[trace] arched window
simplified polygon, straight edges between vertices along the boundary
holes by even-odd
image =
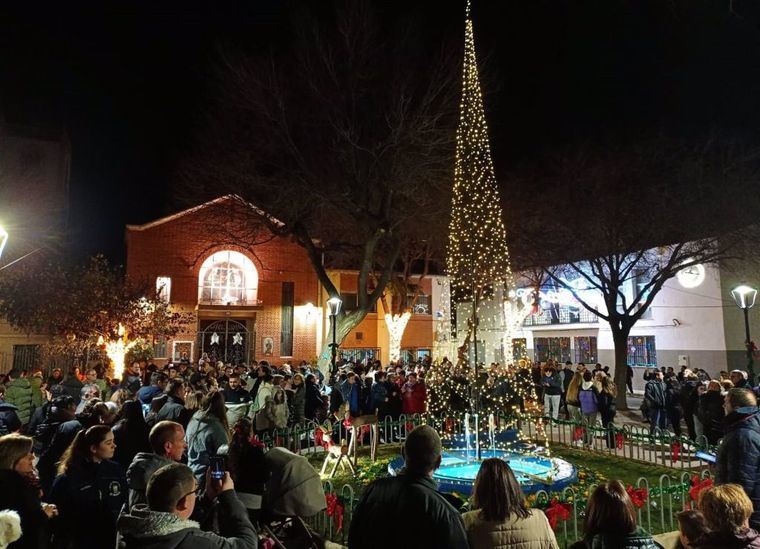
[[[199,277],[199,303],[214,305],[255,305],[257,301],[258,278],[256,269],[252,261],[240,252],[226,250],[215,253],[206,259],[201,267]]]

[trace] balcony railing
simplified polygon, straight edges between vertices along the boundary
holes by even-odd
[[[557,308],[543,309],[539,314],[529,315],[523,322],[523,326],[540,326],[587,323],[598,323],[598,317],[584,308],[573,308],[565,306],[561,306]]]

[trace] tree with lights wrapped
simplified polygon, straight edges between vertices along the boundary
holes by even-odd
[[[514,410],[514,403],[531,397],[532,387],[522,387],[513,369],[502,368],[497,372],[479,372],[479,362],[486,357],[478,356],[477,343],[477,331],[481,300],[485,298],[497,299],[500,290],[506,298],[515,287],[510,261],[499,193],[488,138],[488,133],[478,72],[470,5],[469,0],[466,9],[465,39],[462,96],[460,106],[460,120],[456,136],[456,155],[447,258],[447,269],[451,284],[451,298],[454,303],[471,303],[471,316],[467,319],[459,318],[460,322],[466,321],[468,326],[462,344],[459,348],[457,364],[438,376],[435,372],[432,377],[454,379],[454,373],[466,371],[471,389],[471,407],[477,413]],[[451,381],[441,386],[443,390],[462,388],[462,384]],[[511,323],[506,321],[506,344],[511,342]],[[481,396],[488,390],[488,410],[482,408]],[[469,353],[470,344],[474,348],[472,365]]]

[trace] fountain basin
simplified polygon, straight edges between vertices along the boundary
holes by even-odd
[[[513,471],[524,493],[529,494],[542,490],[551,491],[559,491],[577,482],[577,469],[564,459],[517,453],[505,450],[488,450],[480,452],[483,459],[495,457],[506,461]],[[480,461],[475,459],[463,449],[448,449],[443,453],[441,466],[435,471],[433,477],[442,492],[457,492],[467,496],[471,494],[474,481],[480,467]],[[392,476],[398,475],[404,464],[403,458],[400,456],[389,463],[388,470]]]

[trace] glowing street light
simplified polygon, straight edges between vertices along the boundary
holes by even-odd
[[[331,363],[331,373],[334,377],[336,373],[336,364],[337,344],[336,339],[337,321],[337,317],[340,312],[342,301],[339,297],[335,296],[327,300],[327,304],[329,309],[329,315],[331,319],[332,325]]]
[[[8,238],[8,234],[6,230],[1,226],[0,227],[0,258],[2,257],[2,253],[7,242]]]
[[[741,285],[731,290],[732,296],[739,308],[743,310],[745,325],[745,345],[747,353],[748,364],[747,367],[750,383],[754,386],[755,381],[754,377],[753,362],[753,347],[750,336],[749,317],[749,309],[754,306],[758,290],[746,285]]]

